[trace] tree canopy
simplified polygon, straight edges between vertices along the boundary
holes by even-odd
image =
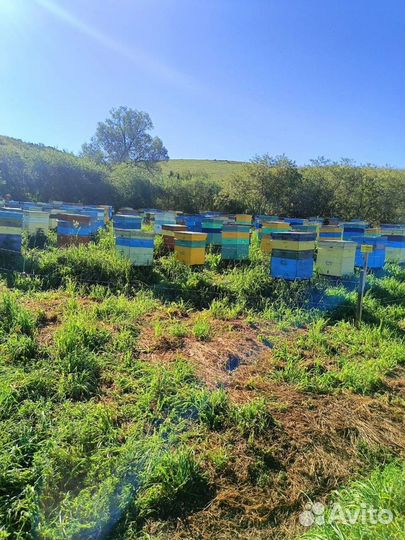
[[[168,152],[160,138],[149,133],[153,128],[153,123],[148,113],[123,106],[111,109],[109,118],[102,122],[98,123],[95,135],[91,138],[90,142],[82,145],[81,155],[99,163],[110,165],[129,162],[137,166],[150,170],[156,166],[157,162],[169,159]]]

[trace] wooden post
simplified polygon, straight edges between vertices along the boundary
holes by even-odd
[[[355,324],[358,329],[361,323],[363,306],[363,302],[365,285],[367,272],[368,262],[368,258],[369,252],[373,250],[373,247],[369,245],[362,245],[361,250],[364,255],[364,262],[363,267],[361,270],[358,291],[357,303],[356,316]]]

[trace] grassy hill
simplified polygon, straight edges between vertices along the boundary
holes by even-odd
[[[246,162],[222,160],[178,159],[174,159],[166,162],[161,162],[162,171],[165,176],[170,174],[170,170],[175,174],[182,174],[191,173],[193,176],[201,174],[206,174],[211,178],[224,178],[239,170]]]
[[[41,143],[32,143],[24,141],[11,137],[0,135],[0,149],[5,148],[14,150],[18,151],[35,150],[43,151],[50,150],[57,152],[66,153],[60,150],[50,146],[47,146]]]
[[[245,163],[240,161],[218,160],[186,159],[174,159],[160,163],[164,177],[169,175],[171,171],[174,175],[178,173],[182,175],[189,173],[194,176],[205,174],[210,178],[215,178],[220,179],[228,176],[233,173],[238,171]],[[5,149],[19,152],[36,151],[52,151],[63,154],[67,153],[56,148],[39,143],[32,143],[11,137],[0,135],[0,149]]]

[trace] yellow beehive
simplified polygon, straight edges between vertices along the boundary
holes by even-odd
[[[264,221],[261,229],[259,229],[260,246],[262,251],[267,254],[271,254],[272,246],[271,232],[283,232],[291,230],[291,226],[287,222],[279,221]]]
[[[285,250],[300,251],[313,250],[315,247],[315,241],[304,241],[296,242],[298,241],[278,240],[273,238],[271,244],[273,249],[280,249]]]
[[[365,236],[370,236],[381,235],[381,228],[377,227],[373,227],[375,228],[371,228],[365,229]]]
[[[343,232],[343,228],[337,225],[321,225],[318,231],[318,239],[323,240],[341,240],[342,238]]]
[[[270,235],[265,235],[267,236],[263,236],[263,237],[260,244],[261,250],[266,254],[271,254],[272,246],[272,241]]]
[[[252,220],[252,215],[244,214],[237,214],[236,213],[235,218],[236,223],[242,223],[251,224]]]
[[[356,250],[356,243],[354,242],[339,240],[320,240],[318,244],[318,250],[316,262],[316,269],[321,274],[339,277],[346,275],[350,275],[354,273],[355,258]]]
[[[205,262],[205,249],[207,237],[206,233],[193,232],[187,231],[175,231],[175,253],[178,260],[189,266],[196,265],[203,265]]]
[[[196,265],[203,265],[205,262],[205,248],[198,248],[176,247],[175,249],[176,257],[178,260],[189,266]]]
[[[205,242],[207,237],[206,233],[197,232],[185,231],[177,231],[176,230],[175,235],[176,240],[184,241],[192,243],[197,242]]]

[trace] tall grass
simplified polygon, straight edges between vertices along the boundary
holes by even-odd
[[[357,331],[350,323],[342,322],[326,328],[326,323],[321,319],[309,326],[308,332],[293,341],[286,339],[278,339],[274,351],[274,371],[272,376],[277,379],[293,383],[302,389],[317,392],[330,392],[345,388],[361,394],[369,394],[382,389],[385,377],[392,373],[398,366],[405,363],[404,346],[404,340],[398,338],[388,330],[383,328],[364,325]]]
[[[353,482],[346,488],[337,492],[322,517],[326,523],[322,525],[314,526],[311,530],[302,536],[303,540],[359,540],[367,539],[380,540],[402,540],[404,536],[405,524],[405,468],[403,463],[392,463],[383,468],[378,468],[367,478]],[[390,516],[385,513],[380,514],[382,519],[389,522],[381,522],[378,512],[385,509],[392,513],[392,522]],[[339,505],[340,511],[334,511],[334,505]],[[352,518],[355,523],[343,522]],[[369,509],[375,510],[374,514],[370,516]]]

